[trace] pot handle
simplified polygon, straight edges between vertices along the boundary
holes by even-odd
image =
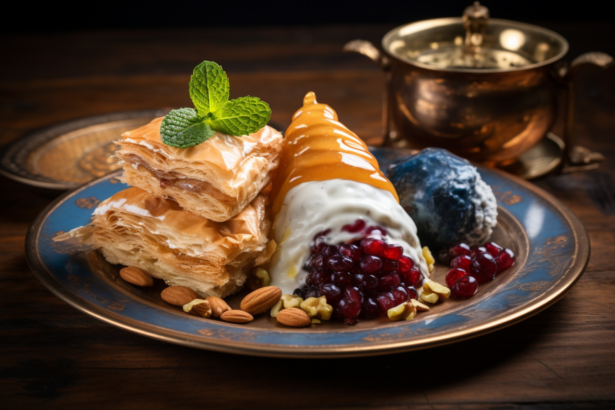
[[[565,155],[564,159],[566,163],[561,171],[565,173],[590,170],[597,168],[604,160],[604,156],[597,152],[593,152],[583,147],[576,145],[576,139],[574,135],[575,111],[575,93],[574,80],[582,66],[595,65],[605,69],[615,65],[612,57],[604,53],[598,52],[589,52],[579,56],[571,63],[569,68],[563,67],[559,73],[563,79],[567,88],[566,97],[565,127],[564,129]]]
[[[371,42],[363,40],[358,39],[349,42],[344,45],[343,50],[345,52],[356,52],[366,56],[379,65],[385,72],[389,71],[391,64],[390,59],[374,46]]]
[[[374,46],[371,42],[358,39],[346,43],[342,50],[345,52],[356,52],[366,56],[378,64],[385,74],[385,83],[383,101],[383,111],[382,115],[383,131],[384,132],[382,145],[386,146],[391,144],[391,134],[389,114],[389,87],[391,60],[387,56]]]

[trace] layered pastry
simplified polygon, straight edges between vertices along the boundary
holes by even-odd
[[[179,285],[189,287],[202,296],[216,296],[223,297],[236,291],[245,283],[247,273],[254,266],[266,261],[275,247],[273,241],[269,245],[267,235],[270,225],[266,204],[269,199],[260,194],[239,213],[224,223],[214,222],[184,209],[174,201],[154,196],[140,188],[132,187],[121,191],[99,204],[93,214],[92,224],[88,225],[85,240],[99,249],[110,263],[140,268],[156,278],[163,279],[168,285]]]
[[[124,133],[120,141],[121,147],[117,154],[124,162],[123,182],[141,188],[158,197],[172,198],[185,210],[213,221],[221,222],[229,220],[238,214],[271,182],[273,173],[278,164],[281,151],[282,135],[271,127],[265,126],[256,132],[238,137],[232,136],[218,131],[205,142],[188,148],[179,148],[162,143],[160,129],[163,118],[158,118],[143,127]]]
[[[361,312],[366,316],[377,316],[378,304],[382,309],[400,304],[394,298],[408,300],[408,292],[416,292],[416,287],[430,274],[417,235],[417,228],[412,220],[399,204],[397,194],[393,186],[380,170],[377,161],[360,138],[340,122],[334,110],[327,105],[317,103],[314,93],[308,93],[301,108],[294,114],[292,123],[285,134],[282,157],[274,181],[272,193],[274,219],[273,237],[279,245],[269,265],[273,285],[278,286],[285,293],[294,293],[304,297],[325,295],[329,304],[334,304],[338,313],[352,323]],[[380,304],[379,295],[391,293],[390,303],[383,299]]]

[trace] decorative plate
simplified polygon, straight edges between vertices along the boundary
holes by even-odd
[[[392,322],[385,318],[363,321],[352,327],[333,321],[302,329],[287,328],[278,324],[266,314],[257,316],[255,321],[245,325],[232,324],[188,315],[161,300],[160,292],[165,286],[160,280],[152,289],[137,288],[123,281],[118,274],[120,267],[108,264],[97,251],[72,255],[52,241],[53,235],[87,224],[96,204],[126,187],[116,179],[118,172],[93,181],[59,198],[40,214],[28,232],[26,243],[27,260],[39,280],[56,295],[76,308],[103,321],[140,334],[173,343],[210,350],[251,355],[305,358],[363,356],[393,353],[427,348],[476,337],[519,322],[555,303],[578,280],[587,264],[590,250],[588,237],[580,221],[564,206],[550,195],[531,184],[501,172],[478,167],[482,177],[493,189],[499,204],[498,224],[492,237],[494,241],[513,250],[517,256],[517,264],[487,284],[481,285],[476,296],[466,301],[449,299],[407,322]],[[387,149],[374,149],[374,153],[383,165],[400,156],[403,152]],[[448,268],[438,265],[432,277],[442,284]],[[236,309],[245,292],[226,299]]]
[[[32,133],[9,144],[0,149],[0,174],[23,183],[47,190],[62,191],[74,188],[119,169],[118,159],[112,155],[117,147],[114,143],[123,132],[131,130],[146,124],[152,120],[168,113],[169,109],[160,109],[114,113],[84,118],[57,125]]]

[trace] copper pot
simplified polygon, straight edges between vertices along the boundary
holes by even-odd
[[[556,33],[538,26],[505,20],[490,19],[486,8],[476,3],[466,9],[462,18],[443,18],[416,22],[397,27],[385,35],[382,41],[383,54],[369,42],[356,40],[347,44],[344,50],[362,53],[378,63],[387,76],[384,118],[386,131],[383,145],[413,148],[442,147],[471,160],[503,164],[513,161],[543,138],[552,125],[556,116],[558,90],[567,84],[570,91],[574,73],[580,65],[588,63],[605,67],[612,64],[613,59],[602,53],[589,53],[577,58],[568,69],[562,59],[568,50],[568,42]],[[575,148],[572,138],[573,104],[569,102],[565,137],[567,162],[583,164],[596,163],[602,159],[602,155]]]

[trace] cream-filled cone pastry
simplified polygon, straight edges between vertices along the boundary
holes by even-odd
[[[284,293],[290,293],[306,284],[308,273],[319,269],[322,264],[325,273],[337,271],[326,266],[328,256],[318,262],[318,266],[305,265],[319,253],[318,248],[327,245],[355,244],[366,237],[374,237],[386,242],[393,250],[397,245],[403,247],[403,254],[410,258],[425,278],[430,275],[417,234],[416,226],[410,217],[399,204],[397,194],[393,186],[380,170],[377,162],[363,141],[339,121],[334,110],[327,105],[317,103],[314,93],[308,93],[305,97],[303,107],[296,112],[285,136],[282,157],[274,182],[272,194],[274,218],[272,238],[276,240],[278,247],[271,260],[269,267],[273,285],[281,288]],[[342,272],[373,274],[380,277],[384,275],[382,271],[362,271],[359,262],[360,254],[351,266],[338,270]],[[390,263],[383,254],[378,254],[379,263],[397,266],[397,259]],[[402,277],[400,268],[395,268]]]
[[[272,175],[279,162],[281,152],[282,134],[267,125],[254,133],[240,137],[231,136],[218,132],[205,142],[188,148],[177,148],[164,144],[161,139],[160,126],[163,118],[158,118],[143,127],[124,133],[118,143],[122,146],[117,155],[124,161],[123,181],[130,185],[138,187],[157,197],[174,199],[185,210],[217,222],[227,221],[242,211],[272,179]]]
[[[238,214],[227,221],[218,223],[184,210],[176,202],[154,196],[139,188],[132,187],[119,192],[97,206],[91,224],[80,230],[84,241],[99,249],[110,263],[141,268],[156,278],[163,279],[167,284],[189,287],[202,296],[216,296],[223,297],[236,291],[245,283],[247,273],[254,266],[267,260],[276,245],[272,242],[268,245],[267,234],[271,225],[266,204],[268,199],[260,194]]]

